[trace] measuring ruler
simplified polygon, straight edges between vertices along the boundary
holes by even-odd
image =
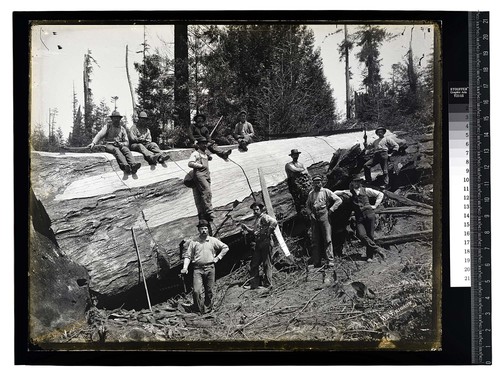
[[[491,244],[490,161],[490,125],[489,50],[489,12],[475,12],[469,14],[469,72],[471,136],[470,141],[471,166],[470,171],[470,210],[471,226],[470,230],[471,270],[471,310],[472,364],[491,364],[492,357],[491,306]]]
[[[471,358],[473,364],[491,364],[491,248],[490,163],[489,72],[489,13],[469,13],[469,80],[462,82],[449,82],[448,89],[449,139],[450,203],[450,287],[470,287],[471,295]]]

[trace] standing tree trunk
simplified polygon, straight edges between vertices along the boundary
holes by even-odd
[[[133,119],[135,119],[136,114],[137,116],[136,109],[136,102],[134,97],[134,93],[131,80],[130,77],[128,65],[128,45],[126,45],[126,53],[125,60],[126,72],[129,86],[131,97],[133,108]]]
[[[188,127],[190,123],[189,91],[188,86],[188,24],[174,25],[174,47],[175,69],[174,98],[176,113],[174,124],[176,126]]]

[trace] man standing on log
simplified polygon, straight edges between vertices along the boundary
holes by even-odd
[[[184,261],[181,273],[184,275],[188,273],[188,267],[191,262],[194,266],[193,275],[193,310],[202,314],[210,313],[213,306],[213,293],[215,281],[215,264],[223,258],[229,249],[227,245],[216,238],[209,236],[209,223],[205,220],[200,220],[198,226],[199,235],[198,238],[191,240],[184,255]],[[202,300],[202,293],[204,290],[204,300]]]
[[[130,150],[139,152],[144,155],[145,160],[151,165],[155,165],[158,163],[162,164],[164,161],[168,160],[169,156],[162,152],[156,143],[152,141],[151,133],[147,126],[147,122],[148,118],[146,112],[142,111],[138,115],[137,125],[133,125],[130,129],[129,134],[130,146]]]
[[[334,266],[334,259],[331,232],[331,227],[329,219],[329,212],[333,214],[343,201],[330,190],[322,187],[322,176],[315,176],[313,179],[313,190],[309,193],[308,198],[306,203],[306,207],[310,217],[311,223],[313,244],[312,259],[314,267],[317,268],[321,266],[321,260],[323,252],[325,253],[328,267]]]
[[[252,124],[247,121],[247,111],[241,111],[238,116],[240,121],[235,125],[234,133],[233,134],[234,138],[238,141],[239,146],[238,147],[240,151],[248,151],[248,144],[252,143],[254,135],[254,130]]]
[[[375,130],[375,134],[379,137],[372,143],[368,145],[365,139],[364,145],[365,149],[373,149],[373,156],[363,165],[366,182],[372,182],[371,173],[371,169],[375,164],[380,164],[383,173],[384,183],[380,188],[386,189],[389,185],[388,162],[389,154],[398,150],[399,146],[393,139],[385,137],[386,129],[382,127],[380,127]]]
[[[189,168],[193,168],[193,180],[194,186],[192,190],[199,219],[204,219],[213,222],[214,216],[212,205],[212,201],[211,182],[208,161],[209,163],[209,157],[206,152],[208,142],[206,138],[200,137],[197,142],[197,148],[191,155],[188,164]]]
[[[204,114],[198,114],[194,116],[193,120],[196,124],[188,126],[188,136],[191,141],[196,147],[196,143],[202,138],[206,139],[207,143],[207,147],[210,152],[215,154],[225,160],[227,160],[228,156],[231,154],[231,150],[222,151],[212,140],[211,137],[210,132],[205,125],[206,117]]]
[[[360,181],[351,181],[349,188],[352,199],[356,221],[356,226],[357,236],[366,247],[367,262],[372,262],[374,254],[377,253],[383,259],[385,259],[384,249],[383,249],[376,244],[374,240],[374,233],[376,222],[375,210],[382,201],[384,196],[382,192],[362,186]],[[374,198],[376,202],[372,205],[370,202],[370,198]]]
[[[312,187],[312,180],[306,167],[298,161],[299,156],[301,153],[296,149],[292,149],[289,155],[293,160],[285,165],[285,171],[287,175],[287,181],[290,193],[293,197],[297,213],[307,219],[306,205],[307,199]]]
[[[250,267],[250,286],[245,286],[245,288],[258,289],[260,284],[259,267],[262,262],[265,278],[264,282],[268,288],[272,288],[272,265],[271,260],[272,244],[271,237],[278,223],[275,219],[263,212],[264,204],[256,201],[250,207],[254,213],[254,218],[253,229],[244,224],[241,225],[245,234],[249,233],[254,235],[254,240],[251,244],[253,251]]]
[[[106,124],[96,135],[88,147],[92,150],[96,144],[103,140],[104,144],[104,151],[113,154],[115,157],[121,170],[122,170],[127,174],[135,174],[142,164],[136,162],[129,148],[128,149],[129,142],[126,129],[121,124],[121,119],[122,117],[119,112],[115,110],[110,116],[111,120],[111,124]]]

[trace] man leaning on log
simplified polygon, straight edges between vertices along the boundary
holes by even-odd
[[[115,157],[121,170],[122,170],[127,174],[135,174],[142,164],[136,162],[129,148],[129,142],[126,129],[121,124],[121,119],[122,117],[119,112],[115,110],[110,116],[111,120],[111,124],[106,124],[96,135],[93,140],[88,146],[92,150],[101,140],[104,144],[104,151],[113,154]]]
[[[213,221],[214,217],[212,202],[211,181],[209,167],[209,157],[206,152],[208,142],[206,138],[202,137],[197,140],[197,148],[191,155],[188,164],[189,167],[193,169],[193,195],[198,214],[199,219],[204,219],[209,221]]]
[[[201,314],[205,314],[211,312],[213,305],[213,293],[215,281],[215,264],[222,259],[229,249],[227,245],[216,238],[209,236],[209,223],[205,220],[200,220],[198,226],[199,236],[189,242],[187,249],[183,255],[184,261],[181,273],[184,275],[188,273],[189,264],[193,264],[193,302],[192,310]],[[202,298],[202,293],[204,289],[204,301]]]
[[[385,184],[380,187],[384,189],[389,186],[389,180],[388,163],[389,155],[393,152],[398,151],[399,146],[393,139],[385,137],[386,129],[382,127],[380,127],[375,130],[375,134],[379,137],[368,145],[365,139],[364,145],[365,149],[373,149],[373,155],[364,165],[365,180],[368,182],[372,182],[371,173],[371,169],[375,164],[380,164],[383,173],[384,183]]]
[[[296,149],[292,149],[289,156],[293,159],[285,165],[285,171],[287,175],[287,181],[290,193],[292,195],[295,205],[297,213],[305,218],[307,218],[306,202],[312,187],[312,180],[306,167],[298,161],[299,155],[302,153]]]

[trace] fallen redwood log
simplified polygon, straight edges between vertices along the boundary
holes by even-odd
[[[90,288],[96,295],[113,296],[124,293],[137,286],[141,281],[139,266],[131,235],[130,228],[134,227],[141,250],[141,255],[146,279],[157,279],[158,275],[180,265],[179,244],[182,240],[196,235],[197,214],[191,190],[183,185],[183,178],[189,169],[187,160],[192,150],[167,150],[171,157],[166,166],[149,167],[140,154],[132,153],[143,164],[136,176],[124,176],[112,155],[104,153],[64,154],[37,152],[31,152],[31,182],[35,194],[43,203],[52,222],[52,228],[62,251],[72,260],[86,268],[90,277]],[[229,240],[240,233],[238,221],[251,220],[251,193],[261,191],[257,167],[263,170],[278,221],[291,219],[295,214],[293,200],[286,187],[284,166],[290,159],[288,155],[291,149],[296,148],[302,151],[300,161],[307,167],[328,162],[335,151],[362,142],[362,131],[325,137],[309,137],[261,142],[250,145],[248,153],[233,152],[228,162],[216,157],[210,162],[213,198],[213,205],[216,209],[213,231],[218,230],[218,238]],[[230,247],[230,252],[238,252],[239,248]],[[234,200],[242,202],[234,208]],[[374,132],[369,132],[369,136],[375,138]],[[224,220],[229,212],[230,220]]]
[[[381,246],[395,245],[409,242],[424,241],[432,241],[433,231],[431,230],[424,231],[414,232],[409,233],[394,235],[387,236],[375,239],[376,243]]]
[[[432,216],[433,214],[432,210],[420,207],[410,206],[404,206],[400,207],[380,207],[375,210],[375,213],[380,214],[415,214],[427,216]]]

